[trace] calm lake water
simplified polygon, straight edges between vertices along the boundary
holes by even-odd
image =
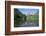
[[[35,27],[40,25],[37,23],[27,22],[27,21],[19,25],[16,26],[20,27]]]

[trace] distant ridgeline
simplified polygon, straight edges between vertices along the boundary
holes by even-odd
[[[21,13],[22,12],[17,9],[14,9],[14,24],[17,25],[15,24],[20,24],[25,21],[26,21],[26,16],[25,15]]]

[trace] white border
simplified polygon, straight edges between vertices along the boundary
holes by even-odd
[[[33,30],[42,30],[42,7],[40,6],[28,6],[16,5],[11,5],[11,31],[22,31]],[[33,9],[39,9],[39,27],[20,27],[16,28],[18,27],[14,28],[14,8],[28,8],[26,9],[30,8],[28,9],[33,8],[31,9],[35,8]]]

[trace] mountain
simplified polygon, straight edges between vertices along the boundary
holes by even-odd
[[[14,9],[14,14],[22,14],[18,9]]]

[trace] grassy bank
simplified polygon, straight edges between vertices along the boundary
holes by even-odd
[[[28,16],[27,17],[27,21],[34,22],[38,22],[39,18],[39,16],[37,15],[31,15],[33,16],[30,15]]]

